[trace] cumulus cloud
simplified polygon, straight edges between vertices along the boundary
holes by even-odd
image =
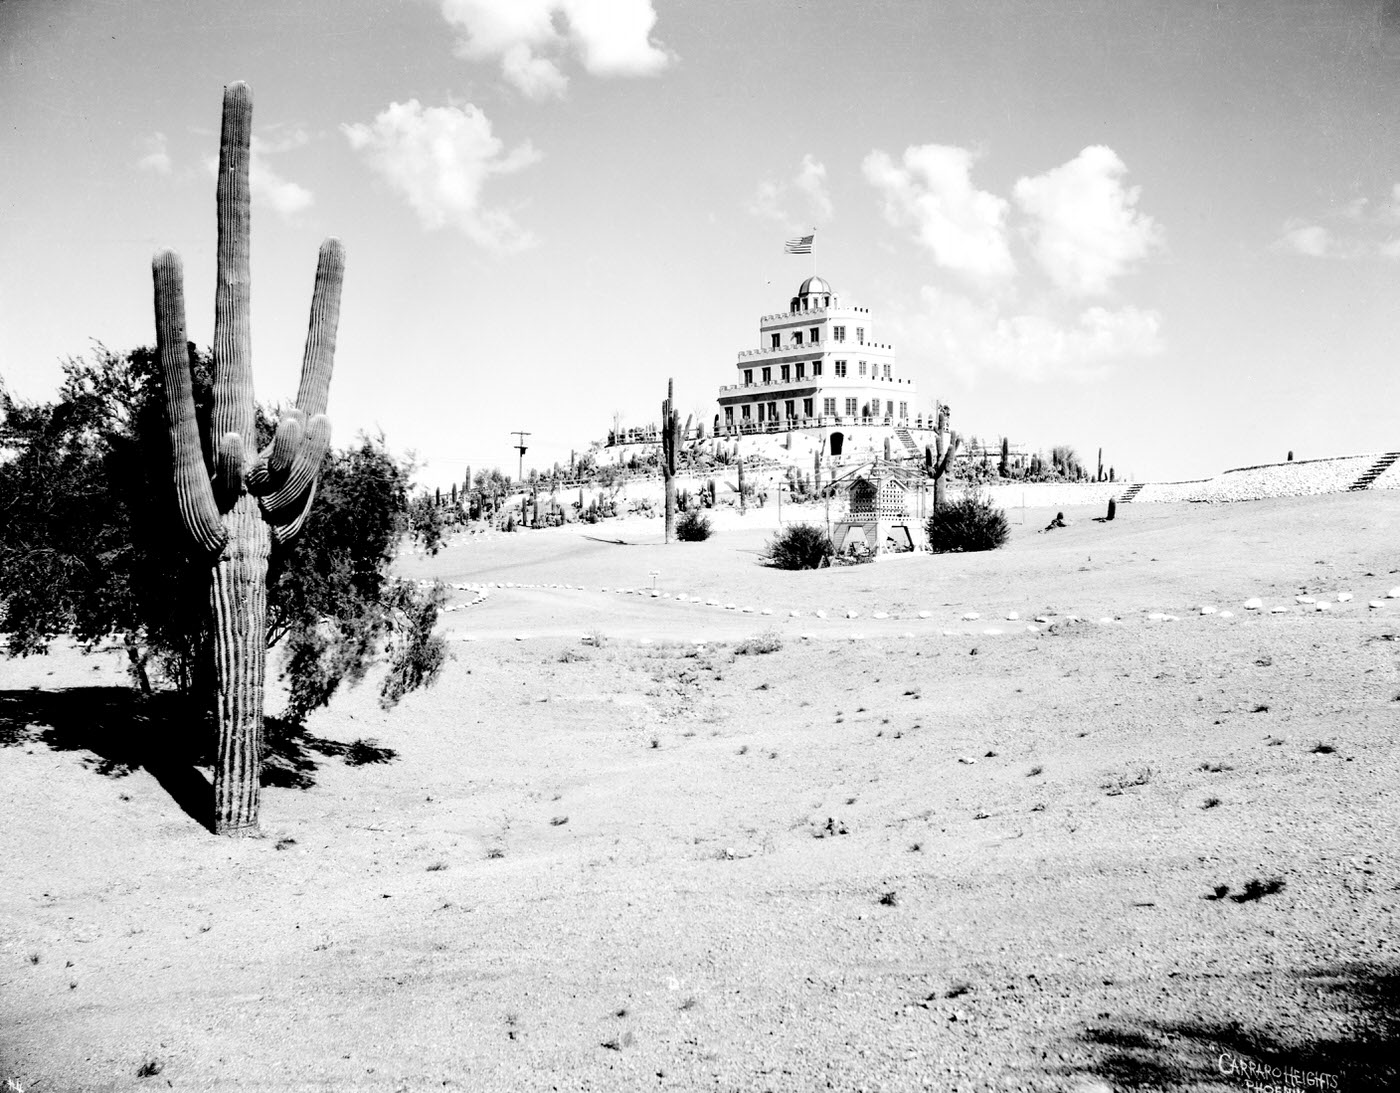
[[[657,74],[670,64],[673,56],[650,36],[658,18],[650,0],[442,0],[441,9],[444,19],[461,33],[456,52],[471,60],[499,60],[505,79],[529,97],[540,99],[563,95],[569,80],[560,67],[563,57],[571,51],[579,57],[585,70],[594,76],[644,76]]]
[[[883,197],[885,218],[894,226],[913,225],[918,240],[932,252],[935,262],[944,269],[983,281],[1011,278],[1017,272],[1007,242],[1007,200],[976,188],[970,179],[974,153],[958,147],[930,144],[907,147],[899,164],[883,151],[872,151],[863,161],[863,174]]]
[[[1112,149],[1098,144],[1086,148],[1070,161],[1035,177],[1021,177],[1012,192],[1019,209],[1029,218],[1027,233],[1035,259],[1057,287],[1074,295],[1096,295],[1108,292],[1113,282],[1162,243],[1162,232],[1153,220],[1136,209],[1141,187],[1124,187],[1125,164]]]
[[[1051,309],[1031,310],[1008,314],[996,301],[976,301],[964,295],[925,285],[921,292],[923,310],[910,329],[919,347],[946,368],[969,379],[981,372],[1000,372],[1028,382],[1055,378],[1094,379],[1129,359],[1155,355],[1163,350],[1160,313],[1128,305],[1113,309],[1093,306],[1061,315]]]
[[[403,103],[392,103],[370,123],[343,124],[341,128],[350,144],[391,187],[405,199],[427,229],[453,226],[477,243],[498,251],[514,251],[533,244],[534,240],[505,210],[482,205],[482,190],[490,176],[514,173],[538,161],[540,156],[527,141],[508,152],[496,136],[486,115],[472,104],[425,108],[416,99]]]
[[[172,162],[167,150],[167,142],[165,134],[161,132],[156,132],[148,136],[141,138],[136,142],[138,150],[142,153],[136,164],[138,168],[166,175],[172,172]]]
[[[761,181],[747,208],[750,213],[781,224],[787,230],[794,231],[829,221],[833,214],[833,205],[826,183],[826,167],[806,153],[795,177],[788,183],[780,183],[769,180]],[[800,212],[791,208],[795,203],[801,206]]]
[[[1274,241],[1271,248],[1277,252],[1313,258],[1348,259],[1373,258],[1400,259],[1400,235],[1395,234],[1400,224],[1400,184],[1394,184],[1384,200],[1374,204],[1366,196],[1361,196],[1321,215],[1309,218],[1293,217],[1285,221],[1280,235]]]
[[[1285,223],[1284,232],[1274,244],[1275,249],[1285,252],[1290,252],[1310,257],[1325,257],[1335,252],[1335,242],[1331,232],[1324,226],[1295,219]]]

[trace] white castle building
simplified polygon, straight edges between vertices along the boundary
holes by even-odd
[[[877,341],[870,309],[841,304],[828,282],[815,275],[803,281],[786,312],[761,316],[758,347],[740,351],[735,364],[738,382],[719,388],[716,432],[731,434],[839,426],[932,427],[932,414],[917,406],[915,382],[898,374],[893,347]]]

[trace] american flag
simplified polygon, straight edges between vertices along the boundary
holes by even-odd
[[[790,239],[785,242],[785,253],[790,254],[811,254],[814,235],[807,235],[800,237]]]

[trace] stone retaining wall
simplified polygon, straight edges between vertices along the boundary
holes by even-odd
[[[1374,453],[1230,469],[1210,479],[1143,484],[1131,503],[1227,502],[1343,492],[1385,453]],[[981,487],[997,506],[1008,510],[1020,506],[1044,508],[1084,505],[1105,505],[1110,497],[1121,498],[1133,483],[1025,483],[1009,482]],[[1400,489],[1400,461],[1374,480],[1371,489]]]

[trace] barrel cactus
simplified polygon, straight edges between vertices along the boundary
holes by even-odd
[[[218,234],[214,342],[214,401],[209,449],[213,467],[206,465],[195,409],[187,339],[181,258],[172,250],[159,250],[153,259],[154,307],[176,496],[183,530],[206,561],[215,662],[217,753],[214,775],[214,830],[221,834],[255,834],[258,824],[266,653],[267,570],[270,550],[295,538],[307,518],[330,437],[330,423],[325,413],[334,357],[345,255],[339,239],[326,239],[320,249],[296,407],[281,417],[270,445],[257,450],[250,344],[249,281],[251,91],[241,81],[224,89],[217,197]]]

